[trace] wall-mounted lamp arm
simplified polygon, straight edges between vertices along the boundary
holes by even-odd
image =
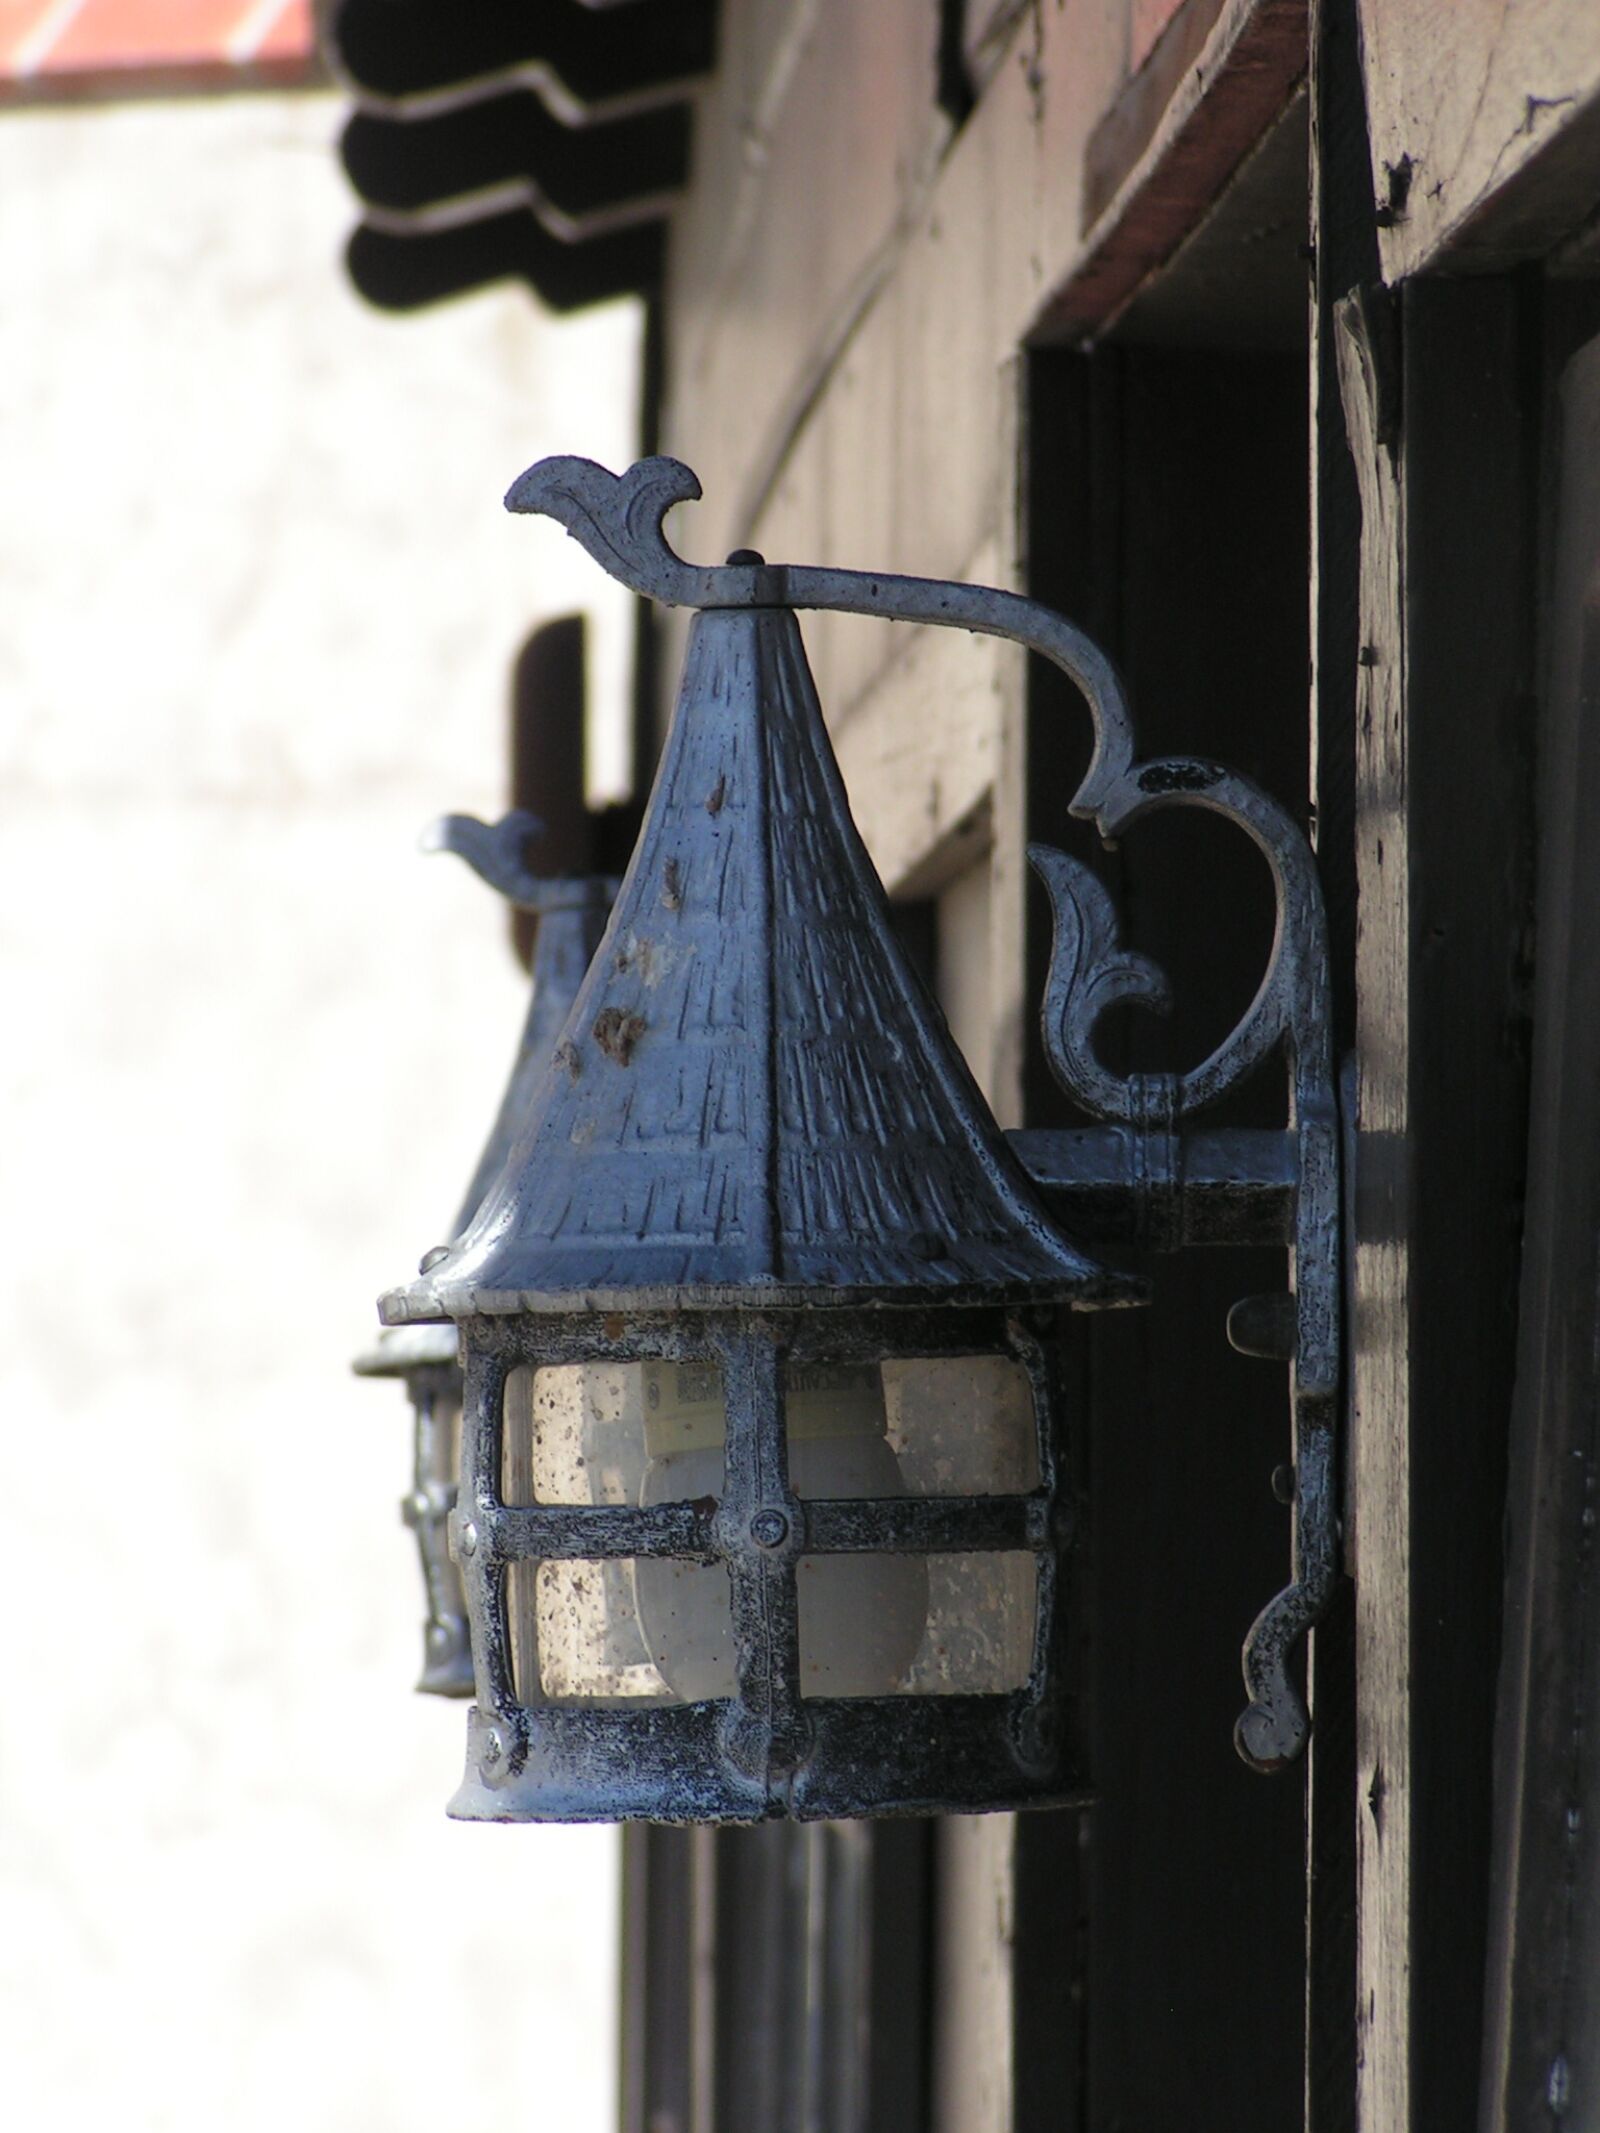
[[[1132,760],[1133,736],[1124,691],[1113,663],[1088,636],[1054,611],[1026,597],[1000,589],[890,574],[768,564],[743,552],[723,566],[693,566],[680,559],[666,541],[661,524],[671,506],[701,496],[700,482],[689,468],[667,457],[646,458],[619,477],[583,458],[561,457],[541,461],[514,481],[504,500],[509,511],[554,517],[613,578],[662,605],[698,608],[766,606],[844,612],[955,628],[1016,640],[1058,665],[1083,695],[1094,726],[1094,751],[1088,772],[1072,805],[1074,814],[1093,816]]]
[[[1198,1125],[1157,1139],[1133,1123],[1117,1122],[1086,1127],[1014,1129],[1006,1137],[1050,1209],[1074,1232],[1103,1246],[1170,1252],[1202,1246],[1290,1247],[1294,1240],[1299,1187],[1299,1137],[1292,1128],[1209,1128]]]

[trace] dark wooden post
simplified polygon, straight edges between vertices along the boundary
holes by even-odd
[[[1548,682],[1540,723],[1538,953],[1528,1209],[1507,1522],[1509,1554],[1496,1778],[1496,1830],[1482,2127],[1485,2133],[1541,2133],[1553,2123],[1591,2124],[1600,2092],[1600,1903],[1596,1896],[1596,1832],[1600,1803],[1591,1718],[1600,1597],[1595,1571],[1600,1462],[1600,901],[1600,480],[1600,342],[1592,342],[1569,367],[1562,395],[1561,487]]]
[[[1537,393],[1529,393],[1528,307],[1515,280],[1482,279],[1359,293],[1340,306],[1341,378],[1363,510],[1356,767],[1358,1144],[1347,1555],[1356,1581],[1359,2105],[1363,2133],[1422,2133],[1474,2124],[1486,1922],[1493,1684],[1499,1632],[1506,1430],[1512,1391],[1526,1117]]]

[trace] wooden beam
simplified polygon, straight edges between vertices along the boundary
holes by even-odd
[[[1085,147],[1083,258],[1043,324],[1045,333],[1077,334],[1104,330],[1197,227],[1288,102],[1307,67],[1306,0],[1190,1],[1170,19],[1144,66],[1130,79],[1096,126]]]
[[[1359,2122],[1364,2133],[1418,2133],[1475,2123],[1486,1923],[1493,1673],[1499,1632],[1505,1444],[1513,1374],[1526,1096],[1536,395],[1527,393],[1526,319],[1515,283],[1423,282],[1341,306],[1341,378],[1363,509],[1356,769],[1358,1143],[1347,1549],[1356,1584],[1359,1899]]]
[[[1335,306],[1347,290],[1377,281],[1377,254],[1355,0],[1313,0],[1310,98],[1313,295],[1311,322],[1311,778],[1317,858],[1329,923],[1335,1056],[1346,1059],[1355,1039],[1356,897],[1354,776],[1358,665],[1361,508],[1339,392]],[[1356,2111],[1355,1635],[1353,1593],[1347,1580],[1308,1644],[1308,1697],[1313,1719],[1308,1772],[1308,1827],[1306,2133],[1355,2133]]]
[[[1391,283],[1429,268],[1470,264],[1478,271],[1542,255],[1593,213],[1595,156],[1600,143],[1600,28],[1592,5],[1535,0],[1359,0],[1384,279]]]

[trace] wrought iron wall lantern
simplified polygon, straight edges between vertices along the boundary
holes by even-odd
[[[1083,1241],[1276,1241],[1290,1250],[1292,1303],[1237,1313],[1236,1341],[1289,1361],[1294,1439],[1292,1582],[1263,1609],[1247,1641],[1240,1752],[1264,1770],[1297,1754],[1308,1722],[1288,1664],[1336,1574],[1332,1441],[1339,1340],[1337,1148],[1322,907],[1309,848],[1286,814],[1239,776],[1191,757],[1137,764],[1122,688],[1108,660],[1070,623],[1023,597],[951,583],[771,565],[743,550],[718,569],[688,566],[664,542],[663,514],[700,488],[681,464],[647,459],[620,479],[583,460],[550,459],[518,479],[508,507],[551,515],[636,593],[696,610],[678,704],[645,824],[606,934],[508,1157],[461,1237],[380,1306],[389,1325],[458,1324],[467,1374],[462,1485],[452,1524],[478,1675],[465,1779],[450,1811],[468,1819],[738,1820],[1014,1807],[1082,1799],[1087,1784],[1064,1668],[1075,1517],[1056,1349],[1061,1312],[1141,1301],[1141,1284],[1098,1263]],[[1096,1057],[1094,1026],[1114,1003],[1163,1001],[1161,972],[1121,945],[1106,892],[1064,854],[1035,852],[1056,912],[1045,1030],[1054,1071],[1096,1128],[1003,1135],[895,941],[883,892],[851,819],[794,619],[800,608],[840,610],[1008,636],[1055,661],[1077,685],[1094,724],[1095,754],[1073,807],[1110,838],[1155,809],[1204,807],[1239,825],[1266,854],[1277,890],[1277,937],[1256,998],[1226,1043],[1191,1073],[1118,1079]],[[1287,1062],[1289,1121],[1281,1133],[1196,1131],[1190,1120],[1279,1051]]]
[[[566,1020],[602,931],[616,882],[543,876],[531,871],[526,858],[543,830],[536,816],[518,809],[491,826],[464,814],[443,817],[424,834],[424,849],[454,851],[515,907],[536,916],[531,995],[507,1088],[450,1234],[462,1235],[504,1162]],[[417,1692],[458,1698],[471,1695],[474,1681],[465,1604],[458,1571],[447,1549],[447,1520],[456,1503],[464,1387],[455,1325],[419,1324],[386,1328],[352,1363],[357,1375],[403,1381],[413,1414],[413,1479],[400,1513],[417,1538],[424,1595],[424,1659]]]

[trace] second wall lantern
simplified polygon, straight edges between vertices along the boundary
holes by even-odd
[[[440,818],[423,837],[424,849],[454,851],[518,910],[535,919],[530,998],[507,1087],[450,1233],[464,1232],[489,1186],[497,1178],[565,1023],[597,943],[617,884],[599,877],[563,878],[533,871],[526,859],[543,832],[537,817],[517,810],[491,826],[463,814]],[[416,1538],[424,1596],[423,1665],[416,1687],[421,1694],[468,1697],[475,1683],[460,1576],[447,1547],[447,1524],[456,1502],[460,1458],[463,1385],[457,1330],[450,1323],[386,1327],[353,1361],[356,1375],[403,1382],[412,1412],[413,1484],[401,1502],[401,1516]]]
[[[647,460],[619,479],[581,460],[549,460],[520,478],[507,503],[555,516],[635,591],[698,609],[671,731],[639,844],[595,960],[499,1172],[462,1235],[380,1306],[388,1325],[457,1324],[467,1373],[461,1482],[452,1528],[477,1667],[466,1777],[450,1811],[471,1819],[743,1820],[1014,1807],[1081,1799],[1087,1780],[1065,1663],[1078,1499],[1057,1358],[1060,1312],[1139,1302],[1143,1286],[1101,1263],[1089,1237],[1099,1213],[1169,1215],[1174,1236],[1202,1227],[1226,1199],[1241,1233],[1290,1246],[1297,1288],[1280,1344],[1291,1371],[1296,1442],[1295,1575],[1251,1633],[1241,1751],[1264,1768],[1294,1755],[1306,1725],[1285,1661],[1333,1578],[1331,1443],[1337,1353],[1336,1172],[1320,901],[1304,840],[1272,802],[1213,764],[1178,758],[1138,767],[1115,673],[1071,625],[1017,596],[927,581],[775,567],[744,551],[713,570],[684,565],[664,543],[662,515],[699,486],[676,462]],[[1009,1137],[998,1127],[894,937],[884,893],[852,821],[800,640],[796,607],[835,608],[1008,634],[1059,661],[1087,698],[1099,745],[1076,806],[1109,834],[1151,807],[1200,804],[1234,818],[1265,850],[1278,882],[1279,930],[1271,967],[1240,1029],[1193,1075],[1118,1081],[1097,1063],[1092,1026],[1109,1004],[1159,990],[1159,973],[1119,947],[1103,890],[1059,854],[1038,856],[1057,904],[1057,955],[1047,1015],[1055,1069],[1106,1131]],[[1285,1134],[1185,1136],[1183,1121],[1280,1047],[1289,1059],[1292,1116]]]

